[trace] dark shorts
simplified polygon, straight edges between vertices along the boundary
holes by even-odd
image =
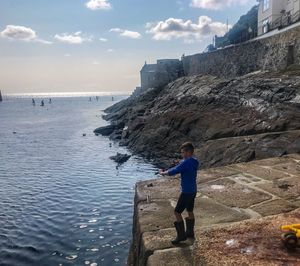
[[[181,214],[185,209],[189,212],[192,212],[194,208],[194,203],[196,195],[196,193],[181,193],[180,197],[179,198],[176,206],[175,211],[176,212]]]

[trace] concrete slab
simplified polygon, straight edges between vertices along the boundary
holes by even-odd
[[[274,182],[268,182],[261,184],[254,185],[277,196],[281,198],[292,200],[298,198],[300,194],[300,178],[296,177],[289,177],[291,178],[287,178],[273,181]]]
[[[142,233],[144,232],[157,230],[165,228],[169,228],[173,227],[173,221],[174,223],[173,214],[173,208],[171,205],[170,201],[166,200],[155,200],[149,203],[145,202],[138,203],[138,215],[137,217],[140,231]]]
[[[273,180],[290,177],[291,175],[287,173],[280,171],[263,165],[249,164],[251,165],[243,164],[236,164],[238,165],[234,165],[230,166],[231,168],[239,170],[243,172],[243,173],[247,173],[266,180]]]
[[[168,199],[174,197],[180,193],[180,179],[175,177],[170,177],[168,178],[164,178],[151,180],[147,181],[139,182],[136,187],[136,196],[138,201],[145,200],[146,200],[148,195],[151,199]]]
[[[208,198],[197,198],[195,202],[195,211],[194,211],[196,219],[196,226],[211,226],[215,224],[232,222],[244,220],[250,218],[250,216],[241,210],[236,210],[228,207],[222,204],[216,202],[212,199]]]
[[[201,169],[198,173],[197,179],[197,183],[201,185],[203,183],[225,177],[235,175],[241,173],[241,171],[234,169],[223,167],[219,167],[217,168],[202,170]]]
[[[263,181],[263,179],[247,174],[242,173],[242,174],[235,175],[230,177],[230,179],[236,181],[234,182],[241,183],[247,185],[252,183],[261,182]]]
[[[276,200],[267,201],[253,207],[251,209],[256,212],[262,215],[263,216],[267,216],[272,215],[289,212],[297,208],[298,207],[294,204],[284,200],[280,199],[274,199]]]
[[[176,232],[174,228],[167,228],[169,229],[164,229],[156,231],[149,232],[145,232],[142,236],[142,243],[143,249],[145,253],[152,254],[156,250],[171,248],[172,248],[176,247],[170,242],[176,237]],[[188,240],[183,242],[178,245],[178,247],[187,247],[193,245],[194,241],[195,240],[189,239]]]
[[[214,182],[206,183],[200,188],[200,192],[218,202],[230,207],[247,208],[252,205],[257,204],[264,201],[272,198],[272,196],[257,190],[255,190],[249,187],[238,183],[231,180],[227,178],[223,178]]]
[[[136,195],[138,201],[146,200],[148,195],[152,199],[168,199],[173,197],[180,193],[180,177],[167,177],[140,182],[136,185]],[[205,170],[199,170],[197,178],[197,183],[200,185],[205,182],[218,179],[223,177],[230,176],[240,173],[241,171],[228,168],[221,167],[217,168]]]
[[[299,177],[300,179],[300,163],[297,163],[295,160],[294,162],[284,163],[286,164],[281,164],[274,166],[274,169],[276,169]]]
[[[148,257],[153,254],[157,250],[162,250],[175,247],[171,244],[171,240],[176,237],[176,232],[174,228],[158,229],[169,225],[174,221],[173,215],[168,217],[164,214],[158,217],[150,215],[149,209],[154,210],[162,209],[164,204],[161,200],[150,204],[146,209],[144,204],[145,210],[149,212],[147,215],[143,214],[143,218],[139,220],[140,229],[142,233],[140,243],[140,253],[139,260],[142,265],[144,265]],[[219,204],[210,199],[202,198],[197,198],[196,201],[195,206],[196,228],[209,227],[221,223],[229,223],[251,218],[251,217],[242,211],[238,211]],[[194,241],[190,239],[178,245],[183,248],[193,245]],[[160,226],[157,229],[156,225]],[[160,218],[160,221],[156,220]]]
[[[171,248],[173,249],[161,250],[155,251],[153,255],[149,257],[148,261],[147,266],[156,266],[160,265],[169,266],[189,266],[194,265],[193,259],[192,250],[191,248]]]
[[[174,204],[176,204],[177,199],[173,199],[169,200],[155,200],[149,203],[145,202],[138,203],[138,214],[139,228],[141,233],[160,230],[160,229],[173,228],[174,216],[173,212],[174,210]],[[207,198],[201,198],[197,197],[195,201],[195,210],[194,210],[197,223],[195,224],[198,226],[209,226],[214,224],[232,222],[244,220],[251,217],[244,212],[232,209],[228,207],[218,203],[211,199]]]

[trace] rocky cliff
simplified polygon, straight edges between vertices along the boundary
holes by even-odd
[[[242,162],[300,152],[300,70],[297,66],[283,72],[257,72],[231,79],[225,79],[202,75],[183,77],[169,84],[163,88],[151,89],[138,97],[131,97],[107,109],[105,118],[112,122],[109,134],[111,139],[118,140],[121,144],[129,147],[134,153],[138,153],[153,161],[160,166],[168,166],[178,155],[178,148],[184,141],[193,141],[197,147],[196,154],[201,160],[204,168],[226,165],[233,163]]]

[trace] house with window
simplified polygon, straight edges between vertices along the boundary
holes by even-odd
[[[259,0],[258,21],[258,35],[262,35],[274,29],[282,28],[290,25],[296,22],[300,21],[300,0]]]
[[[155,88],[164,86],[170,82],[175,80],[180,77],[183,76],[183,65],[181,60],[177,59],[160,59],[159,61],[158,59],[156,64],[149,64],[145,63],[140,72],[141,82],[141,90],[144,90],[150,88]]]

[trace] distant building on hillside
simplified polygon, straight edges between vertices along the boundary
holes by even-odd
[[[150,88],[155,88],[167,85],[169,82],[173,81],[182,76],[183,76],[183,67],[182,63],[183,62],[178,59],[160,59],[162,60],[157,60],[157,64],[149,64],[145,63],[140,72],[141,82],[141,86],[142,90]]]
[[[300,0],[258,0],[259,4],[258,19],[258,35],[264,34],[274,29],[281,28],[288,26],[296,22],[300,21]]]
[[[142,88],[140,87],[136,87],[134,91],[132,92],[131,96],[135,96],[133,97],[140,95],[142,92]]]

